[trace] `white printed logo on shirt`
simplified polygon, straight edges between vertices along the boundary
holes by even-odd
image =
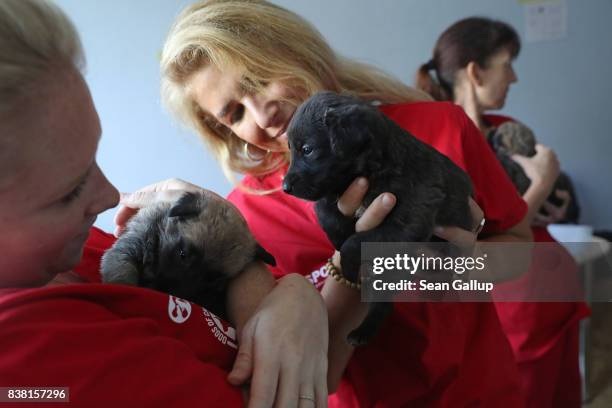
[[[184,322],[188,319],[191,314],[191,304],[187,301],[173,296],[169,296],[168,311],[170,319],[179,324]]]
[[[237,350],[236,337],[236,330],[232,327],[226,324],[218,317],[214,314],[203,307],[202,309],[203,313],[208,325],[212,332],[215,338],[221,342],[222,344],[227,345]]]
[[[324,283],[326,278],[328,277],[328,273],[325,265],[324,265],[319,268],[319,269],[314,271],[310,274],[305,276],[310,282],[314,284],[317,289],[321,289]]]

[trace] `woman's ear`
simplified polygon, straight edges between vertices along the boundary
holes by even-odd
[[[482,68],[478,64],[478,63],[474,61],[470,61],[466,67],[466,75],[469,81],[475,86],[482,86]]]

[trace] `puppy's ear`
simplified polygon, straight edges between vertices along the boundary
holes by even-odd
[[[372,126],[376,126],[376,112],[372,108],[365,104],[348,104],[335,107],[329,107],[324,111],[323,122],[329,132],[331,147],[334,154],[339,157],[347,157],[351,155],[360,153],[368,146],[372,136]]]
[[[274,257],[262,247],[258,244],[256,246],[255,258],[262,261],[267,264],[272,266],[276,266],[276,262]]]
[[[195,217],[199,215],[200,209],[198,205],[198,197],[195,193],[187,192],[178,200],[170,210],[169,217],[177,217],[188,218]]]

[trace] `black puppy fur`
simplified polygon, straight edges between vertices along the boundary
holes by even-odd
[[[257,243],[251,234],[243,217],[232,204],[212,192],[204,191],[197,193],[186,193],[174,203],[161,203],[141,210],[129,222],[124,233],[103,256],[101,266],[102,282],[127,284],[149,288],[176,296],[203,306],[220,317],[227,319],[225,307],[227,286],[230,280],[241,272],[250,263],[258,259],[275,266],[275,259]]]
[[[354,282],[359,280],[361,242],[422,242],[431,240],[434,225],[458,226],[471,231],[473,224],[468,198],[472,193],[471,183],[468,176],[448,158],[404,130],[373,106],[352,97],[326,92],[314,95],[298,108],[287,130],[291,154],[291,164],[283,182],[283,191],[298,197],[317,202],[315,207],[319,222],[336,248],[340,251],[342,272],[347,279]],[[396,206],[379,227],[368,231],[355,233],[356,218],[345,217],[338,211],[337,200],[353,180],[360,176],[367,177],[370,187],[363,203],[365,208],[382,192],[394,193],[398,199]],[[370,303],[367,317],[357,329],[350,333],[348,340],[353,345],[365,344],[375,335],[385,318],[392,310],[392,303]]]

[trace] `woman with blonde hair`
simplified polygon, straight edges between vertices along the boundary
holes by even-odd
[[[453,101],[462,107],[485,136],[492,135],[502,123],[514,121],[511,117],[490,114],[489,111],[503,108],[510,86],[518,80],[511,63],[520,52],[520,39],[515,30],[504,22],[481,17],[470,17],[454,23],[441,34],[434,48],[432,60],[421,66],[416,76],[417,86],[441,101]],[[497,302],[496,306],[502,325],[512,346],[520,371],[522,388],[530,407],[581,406],[580,388],[581,384],[578,363],[578,324],[580,319],[588,315],[589,311],[584,302],[521,302]],[[535,157],[513,156],[524,169],[531,182],[523,196],[529,207],[527,219],[532,226],[534,241],[556,243],[545,227],[549,223],[562,221],[568,206],[568,191],[561,192],[566,202],[559,208],[547,201],[559,173],[559,164],[553,150],[537,144]],[[570,255],[559,246],[560,261],[553,269],[542,257],[534,256],[532,265],[521,281],[512,283],[510,287],[501,286],[492,294],[495,300],[499,290],[532,291],[541,283],[575,287],[577,269]],[[539,213],[543,206],[550,213],[546,216]]]
[[[381,104],[380,109],[404,128],[450,157],[470,175],[476,192],[475,200],[487,216],[487,224],[481,238],[497,241],[523,241],[531,238],[527,226],[522,221],[526,208],[475,127],[460,109],[448,104],[430,102],[428,97],[373,68],[338,56],[311,25],[290,11],[264,1],[212,1],[196,2],[181,13],[169,33],[162,54],[162,95],[166,106],[205,140],[231,180],[235,172],[246,175],[228,198],[241,209],[256,237],[276,258],[278,266],[272,270],[277,278],[294,271],[306,276],[320,289],[328,309],[330,330],[328,385],[335,395],[330,398],[330,406],[406,406],[412,404],[434,406],[521,406],[515,365],[491,304],[395,303],[394,310],[375,339],[365,347],[354,349],[346,343],[346,336],[363,318],[366,309],[357,291],[333,279],[326,279],[328,261],[338,268],[338,256],[329,261],[334,249],[317,223],[312,204],[282,193],[280,184],[289,159],[286,128],[297,106],[309,96],[320,90],[330,90],[354,95]],[[338,201],[340,212],[353,217],[367,189],[367,180],[360,178],[355,181]],[[392,209],[396,198],[386,192],[374,201],[357,223],[357,229],[365,227],[371,214],[384,215]],[[476,242],[476,233],[449,227],[439,227],[436,234],[453,242]],[[498,193],[493,195],[483,173],[496,175],[501,181]],[[118,215],[120,227],[128,215],[128,209]]]

